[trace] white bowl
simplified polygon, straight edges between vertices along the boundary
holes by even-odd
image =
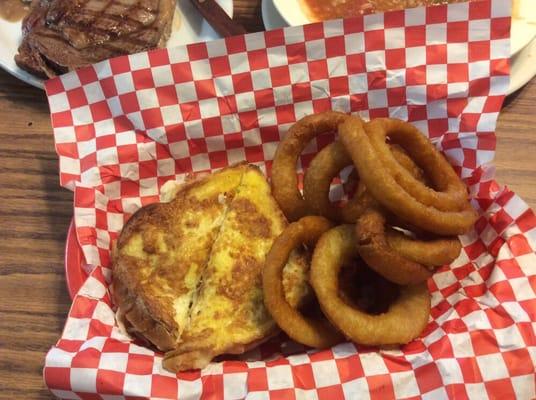
[[[532,0],[518,0],[517,6],[520,13],[525,19],[514,18],[512,21],[511,34],[511,55],[516,54],[529,44],[532,40],[536,38],[536,7]],[[303,11],[300,5],[300,0],[273,0],[274,5],[287,24],[291,26],[302,25],[307,24],[311,22]]]

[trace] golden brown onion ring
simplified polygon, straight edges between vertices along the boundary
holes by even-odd
[[[348,338],[359,344],[368,345],[378,345],[405,344],[419,336],[426,326],[428,321],[430,310],[430,301],[426,284],[404,286],[400,288],[400,295],[390,306],[387,312],[379,315],[370,315],[348,305],[339,295],[338,276],[342,266],[357,256],[356,241],[353,225],[342,225],[328,231],[320,237],[314,252],[311,267],[311,283],[324,313],[334,326],[338,328]]]
[[[323,216],[331,220],[339,222],[354,223],[364,211],[377,202],[368,194],[364,185],[359,185],[354,195],[344,206],[340,207],[330,202],[329,193],[332,180],[336,177],[343,168],[352,165],[352,161],[347,151],[339,141],[335,141],[322,149],[312,160],[305,173],[303,196],[312,213]],[[414,163],[401,147],[394,145],[391,149],[396,162],[420,180],[424,179],[422,170]]]
[[[357,251],[369,267],[374,270],[388,280],[401,285],[414,284],[426,281],[433,274],[426,266],[404,257],[398,252],[391,248],[387,242],[385,231],[385,218],[378,210],[370,209],[363,214],[358,220],[355,226]]]
[[[458,237],[445,238],[441,238],[430,240],[419,240],[409,237],[401,232],[391,228],[386,231],[386,238],[388,246],[405,258],[424,265],[429,268],[433,268],[452,263],[459,255],[462,247]]]
[[[429,140],[419,130],[409,123],[401,120],[388,118],[379,118],[371,121],[365,125],[365,130],[369,136],[371,144],[376,151],[376,155],[390,172],[397,183],[419,202],[427,206],[431,206],[442,211],[451,211],[463,209],[467,202],[467,189],[450,164]],[[438,190],[427,186],[403,167],[393,155],[386,141],[388,136],[390,143],[395,143],[402,147],[417,164],[424,170],[431,182]]]
[[[299,311],[291,307],[285,297],[282,281],[282,272],[292,250],[303,244],[314,246],[319,237],[331,227],[331,223],[323,217],[309,216],[290,224],[275,241],[267,256],[263,272],[263,285],[264,303],[273,318],[281,329],[294,340],[305,345],[317,348],[326,348],[342,341],[343,337],[326,320],[305,318]]]
[[[278,145],[273,162],[271,173],[271,181],[273,194],[288,220],[295,221],[304,216],[312,214],[297,187],[298,179],[296,170],[296,166],[299,156],[310,141],[317,136],[323,133],[333,131],[337,131],[338,125],[344,121],[348,116],[343,113],[331,111],[321,113],[307,116],[301,119],[291,126],[286,136]]]
[[[425,182],[426,178],[422,169],[412,160],[404,149],[400,146],[396,144],[391,144],[393,145],[388,145],[393,156],[396,162],[406,171],[417,180],[420,182]]]
[[[305,173],[304,182],[303,196],[311,211],[316,214],[321,215],[333,221],[353,223],[361,214],[375,202],[373,198],[367,194],[364,185],[358,185],[355,193],[349,201],[342,207],[332,204],[329,199],[329,193],[332,180],[336,177],[343,168],[352,165],[352,161],[341,142],[335,141],[322,149],[312,160]]]
[[[364,129],[362,121],[349,116],[346,121],[339,126],[339,138],[346,148],[352,159],[361,179],[373,197],[391,212],[421,229],[441,235],[454,235],[466,233],[473,225],[477,218],[476,212],[467,201],[462,211],[441,211],[436,208],[422,204],[412,196],[398,184],[388,168],[384,166],[381,159],[377,157],[377,153]]]

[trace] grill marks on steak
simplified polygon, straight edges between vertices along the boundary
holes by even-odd
[[[34,0],[30,14],[23,20],[23,41],[14,59],[20,67],[41,77],[49,77],[112,57],[125,54],[129,54],[164,46],[169,36],[175,7],[175,0]]]

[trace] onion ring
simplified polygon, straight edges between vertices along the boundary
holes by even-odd
[[[367,193],[365,186],[359,183],[355,194],[342,208],[330,202],[329,193],[332,180],[337,176],[342,169],[353,164],[351,159],[345,148],[339,141],[335,141],[322,149],[311,161],[305,173],[303,196],[312,213],[323,216],[331,220],[339,222],[354,223],[362,213],[377,202]],[[423,172],[404,151],[401,147],[394,144],[391,148],[394,159],[413,176],[420,180],[424,179]]]
[[[401,285],[414,284],[426,281],[433,273],[425,266],[414,261],[404,257],[388,245],[385,232],[385,218],[378,210],[370,209],[361,216],[358,220],[355,227],[355,231],[357,250],[367,265],[388,280]]]
[[[342,341],[343,337],[326,320],[305,318],[299,311],[291,307],[285,297],[282,281],[282,271],[288,260],[290,252],[301,244],[314,245],[320,236],[331,228],[331,223],[326,218],[315,216],[309,216],[290,224],[275,241],[267,256],[263,272],[263,289],[265,306],[281,329],[294,340],[305,345],[317,348],[326,348]]]
[[[424,205],[413,197],[398,184],[388,168],[383,165],[381,159],[377,157],[377,153],[364,129],[362,121],[356,118],[348,117],[344,123],[339,126],[339,138],[346,148],[352,159],[361,179],[373,197],[385,207],[399,217],[424,230],[443,235],[454,235],[466,233],[473,225],[477,218],[477,214],[467,200],[463,209],[455,211],[443,211],[433,207]]]
[[[336,177],[343,168],[352,165],[352,161],[344,147],[340,142],[335,141],[322,149],[311,161],[305,173],[304,179],[303,196],[309,208],[314,214],[321,215],[333,221],[353,223],[361,214],[375,202],[373,198],[367,194],[364,186],[358,184],[355,194],[343,207],[339,207],[329,201],[329,193],[332,180]]]
[[[319,240],[314,252],[311,267],[311,283],[324,313],[332,323],[336,327],[348,338],[359,344],[368,345],[378,345],[405,344],[419,336],[426,326],[428,321],[430,310],[430,300],[426,284],[413,285],[400,287],[400,295],[390,306],[387,312],[379,315],[370,315],[348,305],[338,294],[338,276],[342,266],[357,255],[353,225],[341,225],[323,234]]]
[[[315,137],[323,133],[331,131],[337,131],[338,125],[348,118],[346,114],[334,111],[328,111],[321,113],[307,116],[301,119],[291,126],[286,136],[279,144],[276,151],[272,166],[271,175],[272,190],[275,198],[288,220],[295,221],[304,216],[312,214],[297,186],[298,179],[296,169],[296,164],[301,153],[309,142]]]
[[[385,232],[387,243],[391,248],[405,258],[424,265],[429,268],[433,268],[452,263],[459,255],[462,247],[458,237],[446,238],[442,238],[430,240],[417,240],[409,237],[401,232],[391,228]]]
[[[396,144],[388,145],[394,159],[399,165],[413,177],[420,182],[425,182],[425,176],[423,170],[419,167],[402,147]]]
[[[467,189],[452,167],[432,143],[411,124],[401,120],[386,118],[379,118],[371,121],[365,125],[365,129],[376,152],[376,155],[386,167],[399,185],[418,201],[427,206],[432,206],[441,211],[461,210],[467,201]],[[391,143],[395,143],[402,147],[417,164],[424,169],[434,186],[438,188],[438,192],[427,186],[399,164],[390,150],[386,140],[388,136]]]

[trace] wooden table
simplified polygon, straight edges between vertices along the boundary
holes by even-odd
[[[59,187],[57,157],[55,153],[47,103],[43,92],[28,86],[5,73],[0,71],[0,310],[0,399],[21,399],[52,398],[42,382],[42,370],[45,353],[60,335],[70,304],[64,276],[64,247],[67,229],[72,215],[72,193]],[[509,186],[532,206],[536,206],[536,158],[533,153],[536,146],[536,79],[507,100],[499,121],[496,162],[498,182]],[[260,0],[235,1],[236,16],[251,31],[263,29],[260,20]]]

